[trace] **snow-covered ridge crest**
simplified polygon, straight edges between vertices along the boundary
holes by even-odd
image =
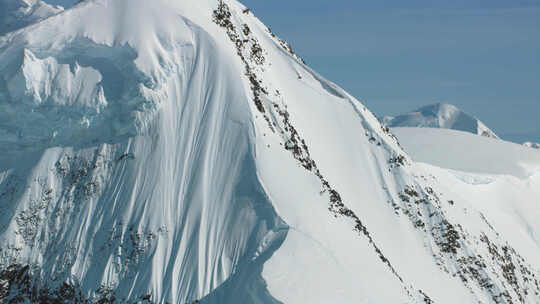
[[[17,145],[41,147],[69,144],[86,144],[98,140],[110,141],[118,137],[140,134],[145,132],[161,100],[166,99],[161,85],[173,75],[181,62],[192,60],[194,43],[190,37],[185,35],[193,25],[189,20],[167,10],[161,12],[144,1],[125,8],[122,2],[96,1],[87,1],[26,31],[0,38],[4,52],[0,64],[3,76],[0,80],[0,91],[2,111],[2,148]],[[71,24],[72,28],[66,32],[64,23]],[[134,20],[146,20],[141,23]]]
[[[401,303],[533,302],[540,291],[535,279],[540,262],[531,254],[526,259],[468,201],[467,193],[458,193],[438,181],[439,172],[417,167],[403,151],[394,136],[360,102],[313,71],[247,9],[236,1],[194,1],[92,0],[0,39],[1,100],[0,104],[27,124],[17,124],[16,120],[0,123],[1,138],[11,144],[0,157],[0,205],[0,257],[0,276],[2,297],[41,301],[145,303]],[[43,141],[46,134],[56,131],[56,139]],[[93,117],[80,128],[80,117]]]
[[[438,104],[428,105],[423,107],[410,113],[404,114],[394,117],[387,116],[382,119],[389,127],[419,127],[440,128],[453,129],[472,133],[487,137],[496,138],[499,137],[482,122],[476,118],[464,112],[452,105],[444,103],[436,103]]]

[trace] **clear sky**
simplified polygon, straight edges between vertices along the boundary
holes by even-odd
[[[434,0],[287,0],[240,0],[247,6],[278,35],[291,43],[295,49],[315,70],[344,88],[364,103],[378,115],[395,115],[413,110],[423,105],[438,102],[451,103],[482,120],[500,136],[506,139],[521,142],[528,140],[540,141],[540,0],[454,0],[450,1]]]

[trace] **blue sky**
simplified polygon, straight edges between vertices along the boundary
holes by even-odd
[[[243,0],[245,4],[277,34],[291,43],[297,52],[319,73],[343,87],[379,115],[392,115],[410,111],[423,105],[438,102],[451,103],[481,119],[500,136],[506,139],[521,142],[527,140],[540,141],[540,1],[498,0],[481,1],[473,0],[440,1],[400,0],[355,1],[351,0],[273,0]]]

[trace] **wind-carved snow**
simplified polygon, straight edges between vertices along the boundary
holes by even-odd
[[[138,72],[133,62],[136,57],[135,51],[126,46],[116,48],[98,45],[85,39],[76,39],[69,46],[54,52],[25,48],[17,54],[13,50],[7,49],[6,59],[0,67],[4,73],[3,83],[4,91],[0,94],[4,101],[0,103],[3,110],[0,115],[2,119],[2,149],[11,149],[12,145],[29,146],[86,145],[105,140],[110,141],[123,136],[132,136],[144,130],[146,118],[141,117],[151,115],[157,107],[155,96],[150,90],[151,85],[147,77]]]
[[[243,6],[233,1],[168,2],[89,0],[29,27],[0,37],[0,107],[6,110],[0,126],[1,153],[0,164],[0,250],[0,297],[9,300],[19,296],[33,302],[224,303],[534,303],[538,296],[538,246],[528,238],[514,238],[502,219],[475,205],[477,191],[454,191],[447,171],[415,164],[399,145],[397,138],[354,98],[307,67],[289,44],[279,39]],[[532,232],[536,227],[526,220]]]
[[[248,107],[243,106],[245,98],[243,84],[234,80],[241,72],[228,58],[228,52],[203,30],[186,19],[172,13],[158,16],[177,31],[175,37],[162,36],[157,46],[162,52],[155,55],[158,66],[145,69],[137,65],[148,59],[132,49],[133,42],[104,43],[110,38],[87,35],[85,39],[55,37],[54,47],[43,47],[47,39],[15,45],[10,43],[2,64],[5,69],[4,84],[20,77],[24,86],[5,85],[3,106],[20,115],[19,120],[6,121],[2,126],[3,132],[19,134],[17,142],[5,142],[10,153],[25,153],[12,158],[23,161],[25,155],[35,163],[13,169],[8,159],[2,162],[7,180],[21,180],[17,192],[2,202],[8,212],[2,215],[2,223],[9,223],[1,232],[7,251],[4,266],[22,264],[5,270],[4,275],[30,276],[33,287],[25,290],[25,285],[9,287],[30,298],[29,291],[35,287],[51,298],[60,296],[65,280],[85,299],[126,299],[131,302],[142,301],[184,303],[202,298],[223,283],[249,254],[264,256],[266,248],[258,248],[258,242],[279,222],[254,176]],[[44,27],[57,27],[55,19],[76,19],[73,15],[97,16],[104,13],[99,6],[88,3],[44,22]],[[27,56],[14,71],[8,66],[17,54]],[[111,2],[106,11],[123,9],[125,2]],[[28,119],[41,127],[34,130],[22,124]],[[23,115],[30,112],[39,114],[37,121]],[[57,139],[44,141],[47,135],[54,132]],[[87,117],[88,124],[79,126],[83,116]],[[273,238],[282,238],[283,232]],[[5,40],[20,38],[9,36]]]
[[[425,106],[413,112],[393,117],[388,116],[383,118],[383,122],[390,127],[419,127],[436,128],[453,129],[472,133],[487,137],[496,138],[499,137],[482,122],[476,118],[462,111],[453,105],[442,103]]]

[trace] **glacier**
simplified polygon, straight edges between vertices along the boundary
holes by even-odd
[[[498,195],[503,187],[493,187],[480,192],[467,186],[455,187],[464,177],[436,164],[424,164],[409,155],[392,132],[379,121],[373,113],[345,91],[310,69],[285,41],[278,38],[242,4],[232,0],[88,0],[0,35],[0,299],[6,302],[51,303],[537,303],[540,298],[540,249],[537,237],[540,228],[527,218],[521,221],[517,215],[505,222],[504,209],[478,204]],[[512,203],[510,195],[497,200],[497,207]],[[537,203],[540,193],[531,190],[524,194]],[[539,185],[538,175],[531,175],[526,182]]]

